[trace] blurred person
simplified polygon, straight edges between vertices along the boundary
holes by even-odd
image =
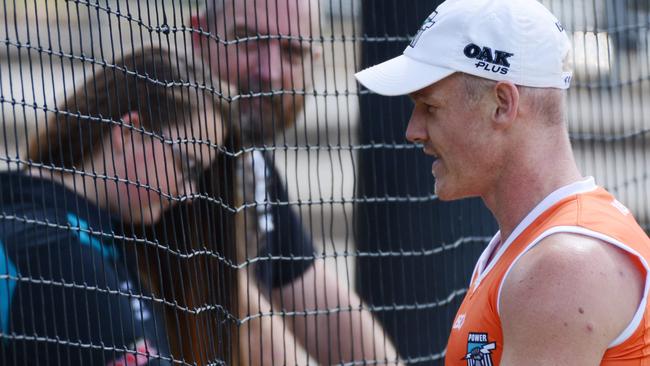
[[[547,9],[535,0],[447,0],[428,17],[411,43],[401,56],[357,73],[356,78],[370,90],[383,95],[409,95],[415,104],[406,132],[407,140],[423,145],[423,152],[436,158],[431,169],[435,178],[435,194],[444,201],[479,195],[495,216],[500,228],[476,264],[470,285],[452,326],[446,351],[445,365],[641,365],[648,362],[648,284],[650,241],[628,209],[589,177],[583,177],[575,163],[566,126],[566,92],[571,82],[570,43],[563,26]]]
[[[122,57],[106,67],[94,72],[51,112],[46,124],[37,123],[38,132],[31,140],[24,170],[12,170],[0,174],[0,328],[0,363],[10,365],[42,364],[47,365],[169,365],[175,362],[170,353],[163,313],[166,307],[149,291],[138,270],[137,246],[155,245],[130,234],[159,221],[165,212],[180,202],[191,200],[196,192],[198,175],[215,160],[228,127],[222,117],[223,104],[212,92],[198,86],[200,70],[191,66],[182,55],[157,47],[145,47]]]
[[[232,136],[238,148],[255,149],[242,155],[237,161],[238,193],[244,203],[256,202],[255,208],[245,210],[238,235],[243,261],[258,257],[254,278],[249,276],[249,283],[259,286],[262,293],[267,295],[269,310],[279,313],[296,312],[294,316],[284,315],[288,328],[316,361],[322,364],[368,361],[397,362],[394,348],[370,313],[362,307],[361,300],[324,260],[314,260],[315,249],[309,234],[304,230],[302,220],[290,206],[276,203],[288,202],[287,190],[273,162],[273,156],[262,148],[292,126],[304,108],[304,93],[311,85],[305,78],[307,71],[318,53],[313,44],[311,29],[317,18],[318,4],[308,0],[238,0],[232,1],[208,0],[204,11],[192,19],[193,28],[198,30],[193,41],[195,54],[209,64],[213,75],[235,86],[239,105],[239,124],[232,126]],[[245,352],[258,359],[262,350],[249,343]],[[282,358],[271,363],[284,364]],[[255,302],[260,297],[250,296]],[[244,309],[244,315],[253,313]]]

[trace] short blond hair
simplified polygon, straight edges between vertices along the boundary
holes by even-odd
[[[520,100],[524,107],[528,109],[532,114],[540,119],[545,121],[550,125],[558,123],[566,124],[566,91],[554,88],[539,88],[516,85],[520,95]],[[461,78],[469,104],[476,104],[488,90],[494,87],[497,82],[492,80],[479,77],[463,73],[461,73]]]

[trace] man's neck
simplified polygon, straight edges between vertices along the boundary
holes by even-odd
[[[535,153],[523,154],[518,157],[501,176],[497,184],[491,192],[483,197],[484,201],[495,217],[499,225],[501,236],[501,243],[505,242],[520,222],[545,198],[554,191],[562,187],[580,180],[582,176],[576,166],[570,147],[568,143],[564,148],[559,147],[554,151],[547,151],[543,153]]]

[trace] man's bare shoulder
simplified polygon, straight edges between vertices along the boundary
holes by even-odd
[[[521,339],[536,339],[558,350],[574,348],[572,352],[586,352],[601,357],[609,345],[630,323],[641,300],[644,286],[644,276],[637,268],[629,255],[615,246],[590,237],[565,233],[558,233],[545,238],[516,262],[503,284],[499,304],[500,315],[504,331],[504,342],[516,345]],[[524,343],[518,347],[530,347]]]

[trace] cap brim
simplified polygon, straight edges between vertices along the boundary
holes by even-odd
[[[408,94],[414,92],[430,85],[454,73],[454,70],[424,63],[404,55],[401,55],[390,60],[363,70],[355,74],[356,79],[368,89],[378,94],[388,96],[395,96]]]

